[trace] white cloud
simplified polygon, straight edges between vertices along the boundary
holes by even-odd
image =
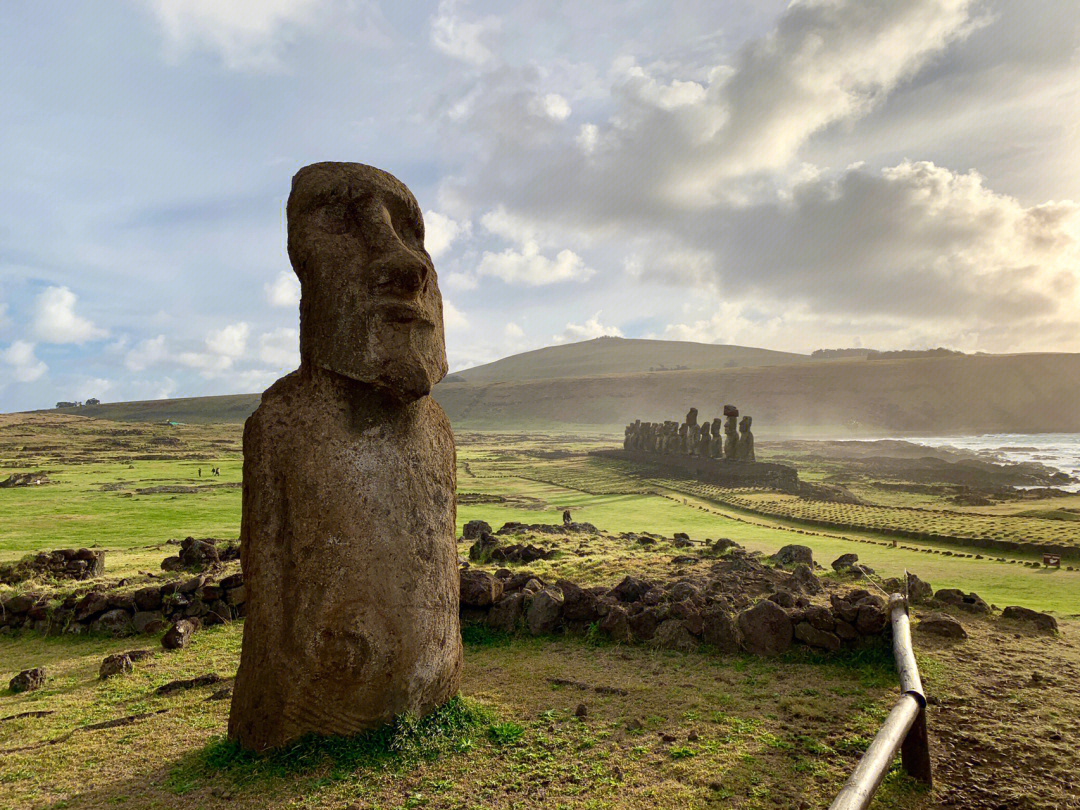
[[[562,95],[552,93],[535,96],[529,103],[529,110],[532,114],[549,118],[556,121],[565,120],[571,113],[571,108],[568,102]]]
[[[100,399],[105,393],[113,387],[110,380],[103,378],[90,378],[77,383],[75,390],[76,400],[83,401],[92,397]]]
[[[469,222],[458,222],[443,214],[430,210],[424,213],[425,237],[425,247],[433,260],[438,259],[448,251],[451,245],[459,236],[470,233],[471,227]]]
[[[469,329],[469,322],[467,317],[448,300],[444,298],[443,303],[443,311],[444,325],[447,331],[455,331],[460,332]]]
[[[3,302],[0,302],[0,331],[6,330],[12,323],[7,314],[9,308],[7,303]]]
[[[162,28],[171,54],[176,56],[192,50],[203,49],[217,52],[228,69],[250,71],[275,70],[281,67],[281,50],[298,30],[312,23],[324,0],[143,0]]]
[[[95,326],[90,320],[76,314],[74,310],[78,298],[69,288],[52,286],[45,289],[36,299],[33,328],[36,336],[43,342],[63,344],[68,343],[80,344],[107,336],[108,332]]]
[[[299,333],[297,329],[291,328],[279,328],[263,334],[259,337],[259,359],[268,365],[278,368],[295,368],[299,363]]]
[[[35,343],[20,340],[16,340],[6,349],[0,352],[0,357],[4,362],[13,367],[13,376],[16,381],[26,383],[35,381],[42,377],[48,370],[48,366],[37,358],[35,354]]]
[[[150,367],[164,362],[169,359],[169,353],[167,348],[165,335],[157,335],[159,336],[141,341],[128,351],[125,357],[125,367],[131,371],[142,371]]]
[[[288,271],[281,271],[273,282],[263,285],[269,303],[275,307],[285,307],[294,308],[299,305],[301,293],[300,283],[295,273]]]
[[[557,344],[587,340],[605,336],[622,337],[623,333],[619,328],[612,325],[604,325],[600,320],[601,312],[597,312],[593,317],[589,319],[583,324],[568,323],[561,335],[553,336],[553,342]]]
[[[493,53],[483,41],[485,37],[499,30],[501,26],[500,20],[493,16],[487,16],[472,20],[466,20],[458,15],[458,3],[453,0],[440,0],[437,12],[431,20],[430,39],[436,49],[446,55],[476,67],[482,67],[492,62],[495,58]]]
[[[504,328],[504,336],[510,340],[517,340],[523,338],[525,334],[524,330],[517,324],[513,322],[508,322]]]
[[[583,260],[571,250],[565,249],[559,252],[554,259],[550,259],[540,253],[537,242],[527,240],[520,251],[509,248],[498,253],[484,252],[477,269],[479,275],[499,278],[509,284],[522,284],[528,286],[539,286],[566,281],[585,282],[596,272],[585,265]]]
[[[177,358],[181,364],[198,369],[206,376],[215,376],[233,368],[234,364],[244,354],[250,329],[247,323],[240,322],[212,332],[205,340],[206,349],[201,352],[181,352]]]
[[[593,124],[585,124],[580,127],[576,142],[585,154],[591,154],[596,148],[599,142],[599,129],[597,125]]]

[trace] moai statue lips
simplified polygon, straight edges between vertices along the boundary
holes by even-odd
[[[433,268],[423,249],[420,210],[406,187],[384,171],[357,164],[316,164],[297,173],[288,205],[290,257],[301,279],[301,367],[270,387],[245,425],[241,552],[247,595],[243,645],[229,721],[229,737],[256,751],[278,747],[306,734],[344,735],[383,725],[402,713],[423,716],[452,697],[459,689],[462,657],[455,534],[455,448],[447,417],[427,393],[446,371],[440,298]]]

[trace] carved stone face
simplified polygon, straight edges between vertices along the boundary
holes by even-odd
[[[366,165],[351,163],[318,163],[303,168],[295,175],[287,208],[289,257],[301,283],[301,355],[304,361],[379,388],[399,401],[411,401],[427,394],[447,372],[441,295],[432,262],[424,248],[424,226],[419,206],[407,187],[388,173]]]
[[[746,433],[751,429],[752,421],[752,417],[748,416],[744,416],[740,421],[739,428],[742,433]]]

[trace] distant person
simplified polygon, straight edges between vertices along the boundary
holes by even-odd
[[[202,478],[201,477],[201,468],[198,468],[198,477]]]
[[[569,509],[565,509],[563,513],[563,521],[564,525],[569,525],[572,521],[571,513]]]

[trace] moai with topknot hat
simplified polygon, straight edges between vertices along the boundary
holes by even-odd
[[[385,171],[355,163],[318,163],[296,174],[287,206],[289,258],[301,282],[300,368],[271,385],[244,427],[241,557],[247,595],[242,652],[231,705],[228,736],[250,750],[276,748],[307,734],[348,735],[383,725],[402,715],[423,716],[458,693],[462,663],[455,525],[455,447],[448,418],[428,394],[447,371],[442,302],[432,261],[425,250],[422,211],[406,186]]]

